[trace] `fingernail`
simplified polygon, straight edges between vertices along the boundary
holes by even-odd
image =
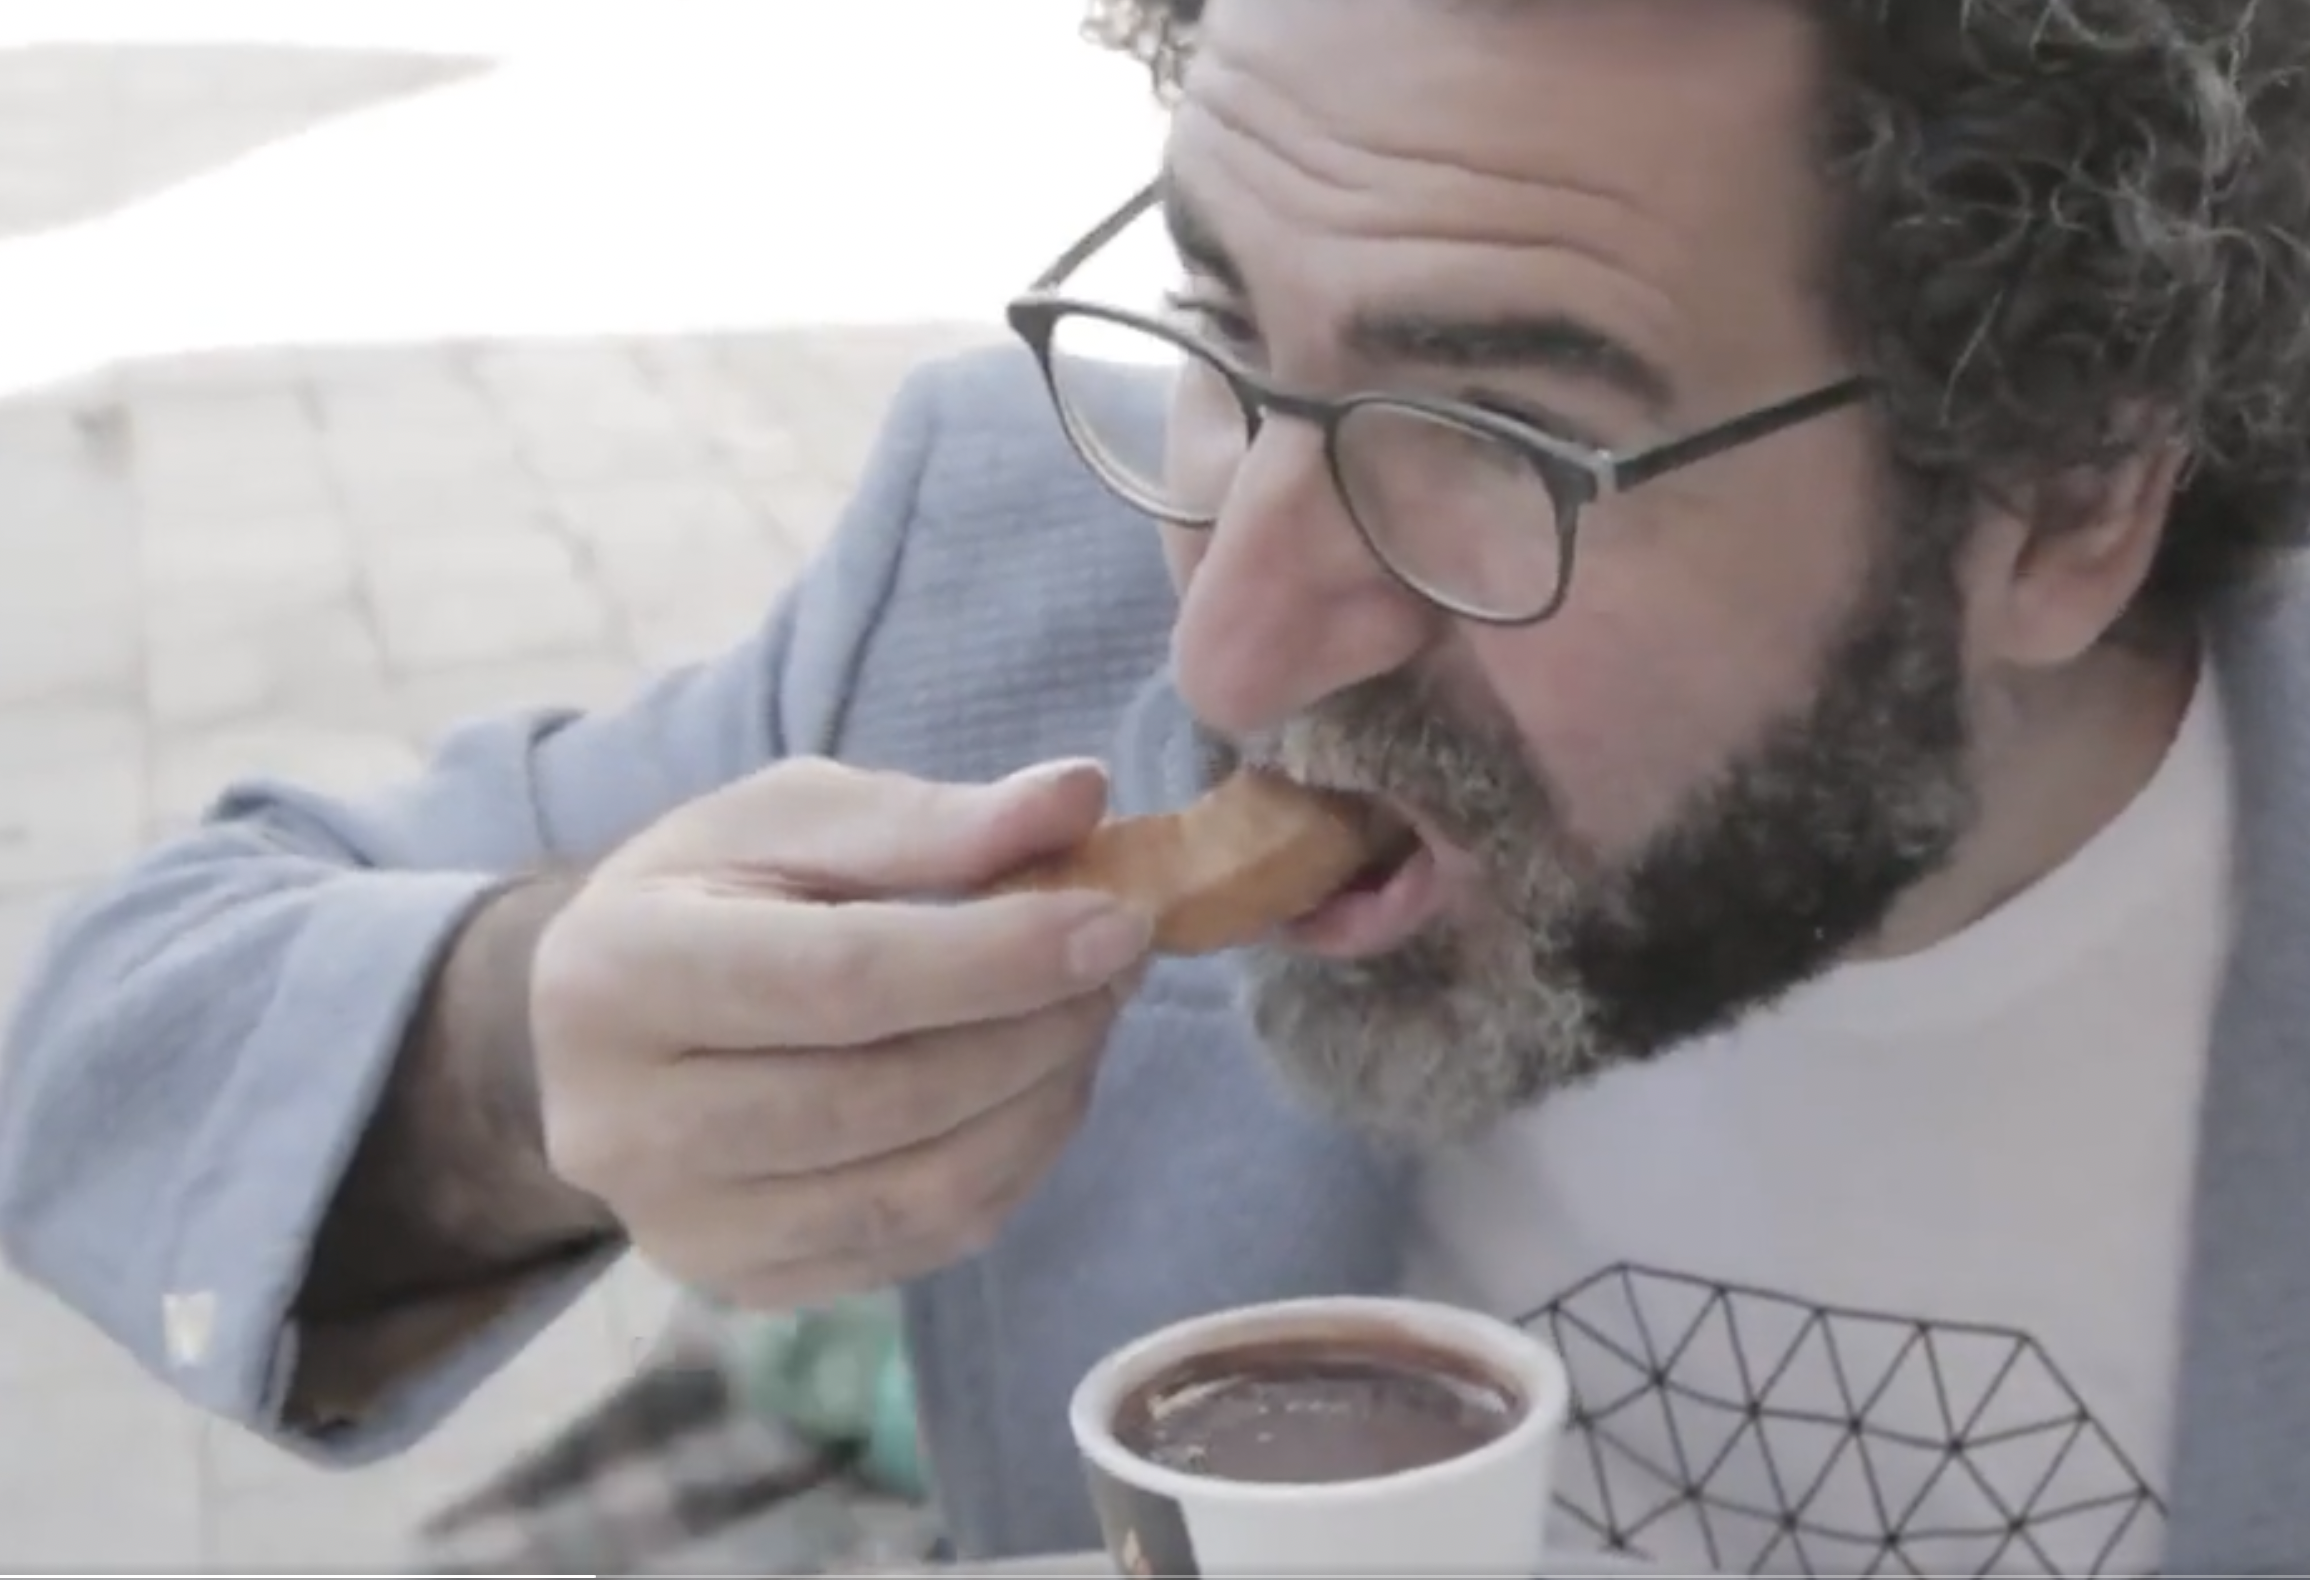
[[[1066,962],[1077,979],[1087,985],[1102,984],[1143,958],[1152,942],[1152,920],[1132,910],[1109,905],[1081,924],[1069,936]]]
[[[1010,774],[1002,783],[1005,789],[1029,791],[1043,789],[1089,772],[1103,772],[1103,766],[1096,759],[1076,758],[1037,764]]]

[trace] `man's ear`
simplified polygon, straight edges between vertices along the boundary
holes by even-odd
[[[1974,539],[1965,574],[1972,603],[1974,636],[1990,663],[2026,668],[2055,668],[2074,661],[2102,640],[2136,600],[2157,557],[2187,453],[2179,442],[2161,442],[2143,447],[2113,464],[2058,479],[1994,504]]]

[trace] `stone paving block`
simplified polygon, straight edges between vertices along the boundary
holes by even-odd
[[[494,347],[478,356],[476,374],[497,401],[529,465],[552,483],[574,484],[636,476],[684,474],[711,464],[712,448],[628,351],[614,342],[599,345]]]
[[[421,343],[394,341],[305,344],[288,349],[309,389],[323,391],[366,385],[396,386],[416,382],[430,385],[446,376],[471,384],[472,347],[458,340]]]
[[[201,1423],[197,1449],[206,1488],[213,1497],[229,1499],[257,1493],[280,1492],[338,1478],[340,1473],[322,1468],[237,1423],[209,1417]]]
[[[9,623],[58,623],[65,619],[126,615],[133,623],[135,616],[137,561],[131,539],[106,535],[70,536],[62,529],[44,552],[37,577],[0,578],[0,620]]]
[[[766,609],[799,568],[801,558],[778,529],[733,486],[712,475],[692,475],[600,485],[564,493],[559,513],[572,534],[584,544],[603,591],[633,623],[695,611],[701,598],[718,609]]]
[[[41,766],[18,764],[0,778],[0,887],[47,885],[82,881],[103,874],[133,854],[140,844],[146,818],[145,783],[141,756],[92,758]]]
[[[10,776],[18,769],[40,770],[93,760],[136,761],[145,742],[144,716],[131,698],[112,702],[65,700],[0,709],[0,777]]]
[[[602,481],[641,477],[675,477],[694,474],[713,465],[716,452],[700,433],[671,413],[616,422],[561,418],[524,423],[519,441],[525,462],[552,485],[581,485]]]
[[[568,544],[538,532],[519,536],[444,538],[420,545],[375,540],[368,546],[368,587],[389,662],[401,671],[418,671],[569,652],[603,650],[614,639],[606,607]]]
[[[411,545],[406,553],[419,553],[443,542],[550,531],[554,523],[546,490],[516,454],[509,452],[500,463],[450,478],[341,477],[342,513],[349,530],[361,546],[382,545],[389,554],[395,545]]]
[[[724,644],[740,639],[769,617],[792,580],[793,557],[784,550],[760,544],[688,556],[629,554],[614,570],[604,571],[606,594],[618,610],[622,626],[637,643],[641,632],[684,627]],[[713,579],[701,585],[702,575]]]
[[[558,488],[553,496],[556,519],[567,532],[597,552],[678,544],[713,548],[761,540],[765,536],[759,516],[720,468],[706,468],[674,476],[612,480],[587,486]]]
[[[80,1390],[94,1397],[134,1399],[140,1395],[165,1392],[120,1346],[50,1294],[12,1273],[0,1272],[0,1413],[18,1390]],[[6,1462],[7,1450],[0,1447],[0,1463]],[[0,1424],[0,1438],[11,1434]],[[53,902],[42,909],[53,912]]]
[[[173,737],[156,743],[152,773],[151,828],[174,830],[193,823],[228,785],[252,777],[282,779],[329,794],[361,794],[414,772],[422,760],[413,746],[398,733],[276,718]]]
[[[390,663],[404,671],[419,671],[605,648],[613,641],[609,612],[596,590],[571,577],[543,584],[512,577],[434,588],[413,584],[376,591],[379,626]]]
[[[129,404],[151,399],[195,399],[252,394],[269,400],[299,390],[305,370],[304,358],[297,348],[268,346],[224,348],[133,359],[109,370],[120,397]]]
[[[741,468],[736,485],[763,515],[768,525],[799,563],[814,555],[837,529],[855,494],[855,486],[848,477],[814,473],[765,479]]]
[[[863,411],[850,410],[840,393],[817,385],[806,368],[789,366],[782,372],[782,387],[769,393],[773,402],[771,419],[791,440],[790,446],[765,458],[742,450],[732,453],[733,463],[749,478],[776,484],[789,477],[848,482],[859,475],[887,416],[888,401],[876,401]]]
[[[492,522],[488,530],[381,534],[361,539],[356,547],[367,581],[400,589],[428,584],[487,583],[528,580],[543,585],[558,580],[582,580],[584,565],[579,549],[561,529],[560,517],[543,508],[516,523]]]
[[[383,651],[363,601],[348,595],[248,615],[232,626],[189,636],[154,635],[146,646],[144,696],[153,727],[164,732],[195,730],[267,715],[391,729],[393,718]]]
[[[147,530],[182,530],[254,516],[325,515],[333,499],[322,463],[317,431],[302,392],[294,388],[138,396],[128,408],[132,484]]]
[[[500,410],[457,366],[439,355],[413,356],[403,378],[330,378],[317,382],[314,393],[324,449],[332,472],[356,491],[367,484],[403,488],[458,483],[477,474],[519,469],[514,433]]]
[[[162,484],[139,471],[130,484],[135,497],[134,520],[144,536],[184,534],[202,538],[251,523],[326,516],[337,507],[338,497],[319,465],[271,455],[243,463],[220,451],[202,475],[187,475]]]
[[[200,1558],[202,1516],[197,1422],[191,1411],[155,1383],[139,1378],[97,1383],[81,1378],[11,1383],[0,1391],[0,1458],[0,1570],[177,1572]]]
[[[126,697],[134,694],[140,672],[141,627],[133,595],[125,588],[120,597],[81,606],[61,600],[31,613],[0,603],[0,709],[65,697]]]
[[[564,707],[591,710],[614,707],[629,696],[641,678],[639,667],[625,657],[582,653],[455,668],[402,677],[395,685],[397,714],[421,748],[429,747],[444,733],[462,723],[514,711]]]
[[[629,631],[629,643],[645,675],[719,658],[735,645],[752,635],[770,616],[775,605],[774,596],[757,604],[748,600],[711,602],[702,596],[677,611],[632,620]]]
[[[144,693],[156,727],[166,730],[200,729],[247,718],[264,711],[272,701],[277,678],[274,662],[262,646],[236,632],[222,632],[210,637],[155,641],[146,654]]]
[[[0,620],[16,623],[53,620],[62,608],[106,602],[127,587],[134,573],[137,539],[132,496],[106,441],[83,433],[74,425],[53,426],[33,421],[21,404],[0,408],[0,569]],[[0,684],[16,677],[0,669]]]
[[[518,429],[527,432],[558,427],[667,429],[677,424],[678,416],[629,342],[612,339],[582,341],[506,341],[475,347],[464,363],[474,381]]]
[[[415,1516],[400,1488],[377,1468],[323,1470],[300,1467],[294,1476],[253,1492],[211,1492],[203,1523],[203,1538],[197,1560],[208,1572],[230,1574],[391,1574],[403,1563]]]
[[[610,1315],[614,1343],[628,1360],[637,1363],[659,1343],[669,1326],[683,1292],[675,1282],[639,1256],[629,1254],[605,1279],[604,1294]]]
[[[199,534],[155,534],[143,540],[138,567],[146,633],[157,642],[182,642],[231,632],[282,613],[350,598],[357,585],[358,565],[352,541],[333,512],[308,515],[252,519]]]
[[[126,468],[126,409],[119,396],[116,376],[92,375],[69,389],[51,389],[36,397],[23,397],[0,402],[0,479],[5,479],[11,501],[27,490],[37,490],[46,476],[74,489],[118,486]]]
[[[724,356],[718,340],[694,339],[645,342],[636,348],[636,358],[670,404],[718,452],[764,475],[789,475],[807,468],[807,449],[772,406],[760,399]]]
[[[604,409],[615,409],[629,403],[644,384],[634,341],[616,336],[518,339],[476,343],[468,348],[463,362],[477,381],[517,407],[535,401],[551,405],[604,403]]]

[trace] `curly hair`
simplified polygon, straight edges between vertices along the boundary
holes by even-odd
[[[2298,0],[1808,0],[1823,25],[1831,68],[1822,119],[1825,172],[1841,207],[1830,295],[1849,346],[1882,381],[1894,469],[1931,521],[1969,520],[1982,502],[2017,495],[2087,503],[2096,472],[2147,443],[2178,442],[2190,457],[2137,613],[2181,617],[2272,569],[2310,538],[2310,5]],[[1203,0],[1092,0],[1085,33],[1146,63],[1160,92],[1175,92],[1192,51]]]

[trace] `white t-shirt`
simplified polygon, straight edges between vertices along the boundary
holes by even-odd
[[[1843,967],[1731,1031],[1558,1098],[1424,1168],[1412,1289],[1515,1318],[1551,1339],[1569,1363],[1577,1407],[1559,1461],[1554,1543],[1628,1551],[1687,1572],[1932,1575],[2144,1573],[2158,1565],[2196,1110],[2229,919],[2229,760],[2217,686],[2205,679],[2161,768],[2134,802],[2067,864],[1960,935],[1911,958]]]

